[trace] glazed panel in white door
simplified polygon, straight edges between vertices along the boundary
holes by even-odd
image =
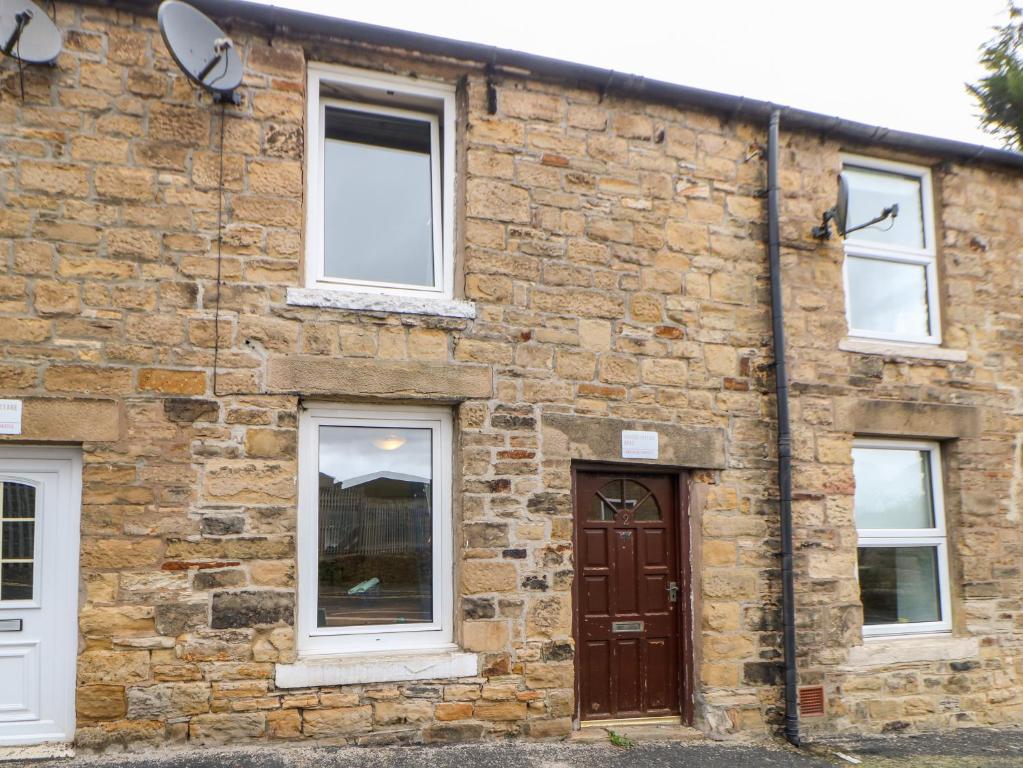
[[[67,449],[40,449],[0,446],[0,746],[72,740],[74,728],[74,689],[77,636],[77,586],[81,464],[78,452]]]

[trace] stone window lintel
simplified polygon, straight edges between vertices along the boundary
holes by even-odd
[[[836,405],[835,425],[837,429],[864,437],[870,436],[948,440],[977,437],[981,432],[981,409],[975,406],[955,404],[892,400],[850,399]]]

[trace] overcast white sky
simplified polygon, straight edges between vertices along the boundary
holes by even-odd
[[[1005,0],[651,0],[647,2],[594,0],[508,0],[501,2],[426,0],[251,0],[258,2],[524,51],[807,109],[897,129],[997,146],[999,142],[979,130],[975,106],[962,85],[979,77],[978,47],[992,36],[991,28],[1006,19]]]

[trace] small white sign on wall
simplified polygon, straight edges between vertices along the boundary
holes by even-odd
[[[659,459],[659,434],[654,431],[623,430],[621,434],[622,445],[621,450],[622,458],[647,459]]]
[[[20,435],[22,431],[22,400],[1,399],[0,402],[0,435]]]

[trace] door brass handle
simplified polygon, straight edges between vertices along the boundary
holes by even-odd
[[[678,597],[679,589],[677,582],[670,582],[667,588],[669,595],[669,602],[677,602]]]

